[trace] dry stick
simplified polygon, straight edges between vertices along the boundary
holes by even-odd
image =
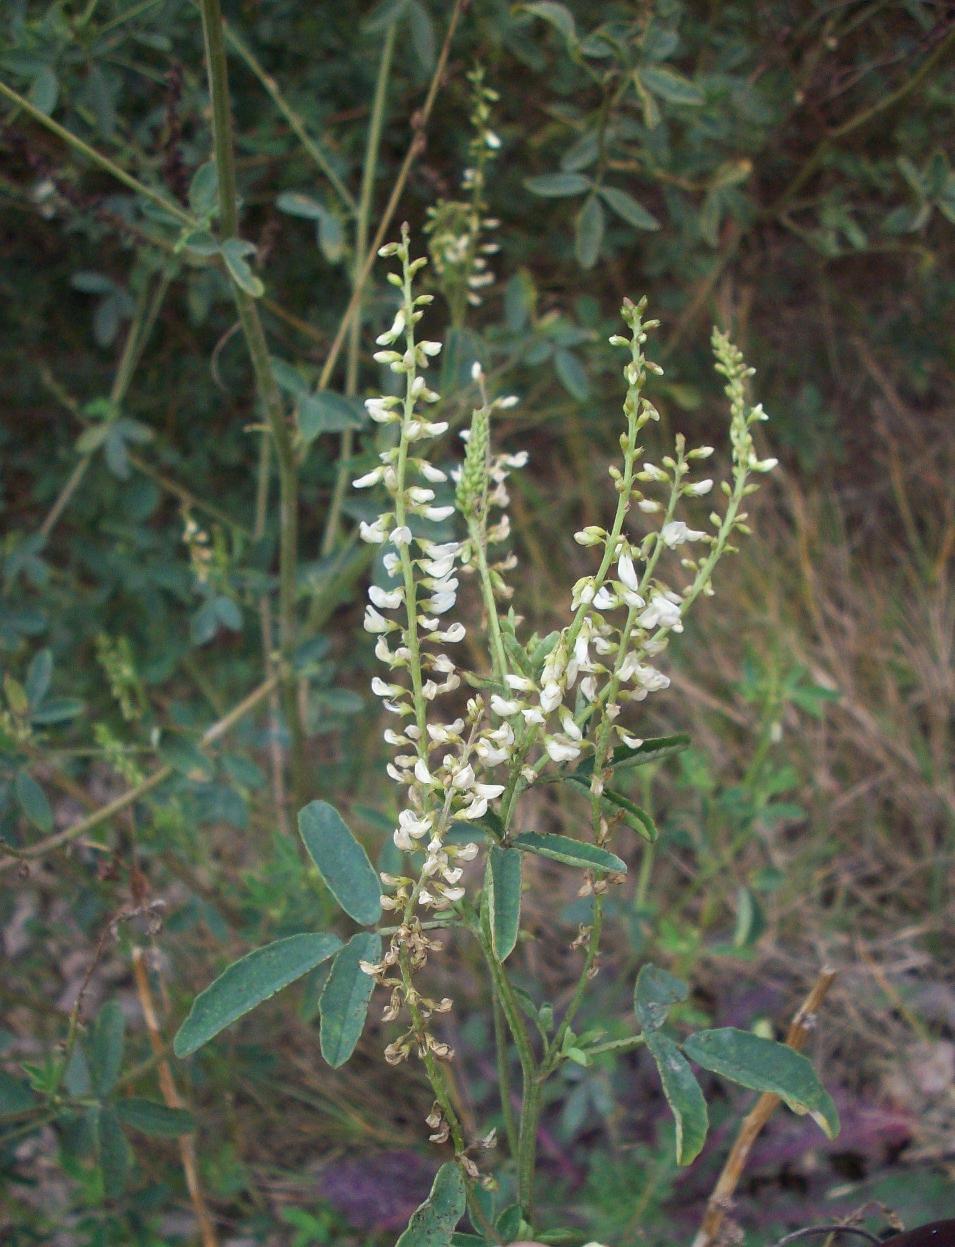
[[[173,774],[172,766],[164,765],[133,787],[98,810],[67,828],[23,849],[17,849],[14,856],[0,858],[0,874],[21,861],[40,857],[85,834],[112,818],[158,786]],[[251,710],[270,694],[278,683],[278,676],[272,676],[261,684],[203,734],[198,743],[200,749],[206,749],[227,733]]]
[[[743,1122],[716,1184],[709,1198],[701,1227],[691,1247],[712,1247],[729,1208],[731,1200],[740,1180],[751,1150],[758,1136],[780,1103],[780,1097],[771,1093],[763,1093]],[[825,966],[820,972],[812,988],[794,1017],[786,1037],[786,1044],[797,1052],[803,1049],[815,1025],[817,1012],[836,977],[836,971]]]
[[[164,1102],[169,1108],[183,1109],[185,1105],[177,1090],[167,1059],[150,986],[142,949],[135,946],[132,951],[132,964],[137,992],[149,1035],[150,1043],[157,1065],[158,1078]],[[178,1143],[186,1184],[199,1227],[203,1247],[218,1247],[218,1240],[214,1224],[204,1197],[197,1168],[194,1133],[178,1136]]]

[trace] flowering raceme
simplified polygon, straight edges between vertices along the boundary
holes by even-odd
[[[388,952],[365,970],[393,990],[386,1017],[395,1020],[407,1005],[413,1026],[388,1048],[388,1060],[403,1060],[415,1046],[423,1057],[451,1055],[425,1025],[428,1015],[449,1010],[451,1001],[430,1002],[412,986],[411,976],[438,945],[426,933],[419,911],[468,914],[463,868],[481,852],[477,841],[489,832],[506,847],[511,841],[517,798],[556,767],[577,766],[574,778],[591,792],[593,843],[606,846],[621,798],[604,790],[615,749],[639,750],[642,744],[628,709],[671,683],[658,666],[672,633],[681,633],[685,614],[698,596],[711,593],[712,573],[735,531],[747,531],[741,504],[754,487],[750,474],[768,471],[776,461],[757,458],[751,429],[766,416],[745,403],[744,386],[750,371],[726,336],[714,333],[713,346],[731,405],[732,480],[722,484],[726,508],[709,516],[709,528],[693,527],[676,512],[713,490],[713,479],[696,475],[714,451],[708,445],[689,450],[682,435],[658,464],[645,459],[640,436],[660,415],[644,393],[648,377],[661,370],[644,355],[644,343],[657,322],[644,319],[645,303],[624,302],[622,314],[630,336],[614,335],[610,344],[627,350],[622,466],[609,469],[618,501],[611,527],[592,525],[574,534],[577,543],[599,555],[596,568],[571,586],[569,623],[546,637],[518,640],[519,616],[503,608],[513,595],[507,579],[517,560],[505,547],[509,537],[507,477],[527,464],[527,453],[499,454],[492,450],[491,425],[494,412],[514,406],[514,397],[487,398],[485,374],[476,363],[471,374],[481,399],[464,434],[464,461],[448,474],[429,460],[427,444],[447,431],[447,422],[428,416],[439,397],[424,377],[442,345],[419,337],[416,330],[432,297],[414,292],[414,279],[427,260],[411,258],[407,228],[379,254],[399,260],[401,271],[388,277],[402,297],[391,327],[378,337],[375,359],[403,379],[403,394],[371,398],[365,403],[372,420],[398,434],[354,486],[383,490],[389,501],[374,521],[360,524],[361,539],[381,546],[385,583],[372,584],[363,627],[376,637],[375,653],[389,673],[372,679],[372,690],[397,722],[383,734],[393,753],[386,770],[403,793],[392,839],[407,863],[399,874],[382,873],[382,905],[398,917]],[[457,657],[466,627],[454,616],[463,576],[478,581],[491,672],[471,673]],[[438,701],[466,684],[478,689],[453,716],[436,713]],[[448,836],[453,825],[481,825],[473,841]],[[467,533],[448,541],[446,523],[455,513]],[[633,513],[643,518],[644,533],[637,536],[628,523]],[[436,486],[454,490],[454,503],[439,501]],[[592,878],[586,886],[600,894],[608,883]]]

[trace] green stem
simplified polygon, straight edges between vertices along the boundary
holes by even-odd
[[[328,157],[318,142],[309,135],[303,120],[287,101],[274,78],[268,74],[249,47],[229,23],[224,23],[226,40],[262,85],[280,112],[286,119],[304,149],[328,180],[350,214],[355,215],[356,207],[354,198],[335,170]]]
[[[508,1055],[506,1025],[503,1009],[499,998],[494,994],[493,1001],[493,1010],[496,1056],[496,1063],[503,1120],[510,1156],[517,1159],[519,1135],[511,1098],[511,1082]]]
[[[508,671],[508,664],[501,631],[499,618],[487,561],[486,538],[483,525],[473,520],[468,523],[469,533],[477,560],[483,600],[491,636],[492,659],[495,676],[502,682]]]
[[[233,292],[241,326],[252,364],[257,392],[264,408],[275,444],[280,488],[279,519],[279,619],[282,662],[281,683],[283,710],[291,737],[292,796],[297,807],[305,800],[305,736],[291,664],[296,638],[296,614],[298,476],[293,443],[285,417],[283,401],[272,370],[266,339],[253,297],[233,282]],[[226,240],[238,237],[238,205],[225,47],[219,0],[200,0],[212,114],[214,155],[218,184],[220,232]]]
[[[142,350],[154,324],[166,295],[172,274],[164,270],[161,274],[151,300],[138,308],[127,333],[110,393],[110,401],[115,406],[119,406],[125,397],[142,354]],[[39,531],[44,538],[49,536],[69,502],[81,483],[94,457],[95,452],[83,456],[79,459],[44,520]]]
[[[352,291],[358,295],[358,302],[349,326],[347,351],[345,394],[354,395],[357,390],[361,342],[363,285],[361,278],[362,262],[368,248],[368,236],[376,171],[386,108],[388,86],[398,23],[393,23],[388,29],[382,49],[367,140],[359,202],[357,210],[352,277]],[[345,430],[342,434],[338,467],[321,547],[322,556],[330,555],[337,541],[341,512],[350,473],[354,438],[353,430]]]
[[[102,153],[92,147],[37,108],[28,100],[0,80],[0,94],[13,102],[29,116],[64,142],[133,191],[142,196],[190,228],[196,228],[198,224],[192,215],[179,206],[176,202],[153,190],[134,177]]]
[[[593,917],[589,939],[583,967],[572,997],[565,1012],[559,1028],[549,1046],[542,1063],[542,1071],[546,1078],[557,1066],[566,1035],[582,1003],[591,972],[597,957],[602,930],[603,916],[603,896],[595,893]]]
[[[487,914],[485,909],[479,931],[480,941],[493,982],[495,999],[499,1004],[514,1041],[522,1071],[522,1096],[516,1155],[518,1182],[518,1200],[529,1216],[533,1205],[533,1187],[536,1162],[537,1135],[541,1104],[541,1080],[528,1033],[504,966],[494,953],[487,927]]]

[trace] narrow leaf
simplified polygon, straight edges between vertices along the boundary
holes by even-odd
[[[646,1036],[647,1046],[657,1066],[665,1096],[673,1114],[676,1126],[676,1155],[679,1165],[689,1165],[701,1151],[708,1131],[708,1112],[703,1094],[689,1065],[673,1041],[659,1031],[649,1031]]]
[[[322,220],[327,211],[323,204],[304,193],[290,191],[279,194],[276,200],[276,206],[281,212],[294,216],[314,220]]]
[[[323,801],[313,801],[299,812],[298,821],[300,834],[307,850],[327,886],[343,909],[358,923],[369,925],[376,923],[381,915],[381,885],[364,849],[351,833],[335,808]]]
[[[26,1083],[0,1070],[0,1118],[25,1112],[39,1106],[40,1102]]]
[[[831,1139],[840,1131],[838,1113],[830,1096],[821,1085],[809,1060],[786,1045],[734,1028],[728,1027],[701,1031],[689,1037],[683,1044],[683,1050],[689,1058],[705,1068],[747,1088],[777,1095],[794,1111],[800,1114],[809,1113]]]
[[[25,681],[24,687],[31,709],[35,709],[44,698],[48,690],[52,675],[53,665],[52,652],[48,649],[43,649],[36,654],[30,664]]]
[[[103,1177],[104,1191],[108,1198],[117,1198],[122,1195],[125,1188],[132,1159],[129,1145],[115,1111],[111,1107],[105,1106],[99,1112],[97,1124],[97,1140],[99,1161]]]
[[[662,759],[682,751],[690,745],[690,738],[687,734],[681,733],[666,737],[645,739],[640,746],[634,748],[624,745],[617,747],[613,752],[607,764],[608,769],[642,766]],[[593,756],[584,760],[576,771],[569,778],[577,779],[584,777],[589,778],[593,770]]]
[[[375,980],[361,969],[360,961],[377,963],[381,956],[381,938],[376,933],[358,932],[336,955],[319,1000],[320,1022],[320,1044],[323,1057],[330,1066],[338,1068],[346,1063],[351,1056],[364,1028],[370,999],[375,986]]]
[[[415,1210],[407,1227],[397,1241],[395,1247],[450,1247],[455,1227],[464,1213],[466,1204],[466,1187],[462,1171],[455,1162],[445,1162],[438,1171],[428,1199]]]
[[[43,790],[26,771],[19,771],[16,776],[14,787],[17,800],[23,813],[38,830],[44,833],[49,833],[53,825],[53,815],[47,798]]]
[[[615,855],[595,845],[554,834],[523,833],[512,842],[514,848],[558,861],[572,866],[606,872],[623,873],[627,871],[627,864]]]
[[[501,962],[505,961],[516,945],[520,923],[522,858],[519,850],[492,845],[489,852],[485,878],[485,891],[487,899],[491,940],[494,953]]]
[[[626,823],[644,839],[651,843],[658,839],[659,832],[651,816],[623,794],[611,789],[604,788],[599,797],[600,804],[611,814],[622,814]],[[573,785],[590,794],[590,782],[575,774],[567,777]]]
[[[191,1113],[181,1109],[174,1108],[139,1097],[132,1097],[115,1102],[116,1114],[122,1123],[149,1136],[160,1137],[178,1137],[193,1132],[195,1128],[195,1121]]]
[[[556,173],[537,175],[524,179],[524,185],[531,193],[543,197],[566,197],[579,195],[588,191],[592,184],[590,179],[579,173],[571,172],[556,172]]]
[[[655,217],[635,199],[624,191],[611,187],[601,187],[599,193],[611,209],[626,222],[638,229],[645,230],[657,230],[661,228],[659,220]]]
[[[579,264],[586,269],[592,268],[598,257],[605,229],[605,215],[599,199],[595,196],[591,196],[585,202],[576,219],[575,226],[575,253]]]
[[[554,0],[535,0],[522,6],[524,11],[539,17],[554,26],[569,43],[575,43],[577,36],[574,16],[567,6]]]
[[[645,1033],[656,1030],[663,1026],[671,1006],[687,999],[689,986],[666,971],[648,963],[641,967],[637,977],[634,996],[634,1009]]]
[[[229,239],[220,246],[222,256],[229,273],[233,280],[241,289],[254,298],[259,298],[264,294],[265,288],[262,282],[255,274],[245,258],[247,243],[236,239]]]
[[[231,965],[207,988],[197,996],[188,1015],[174,1039],[174,1051],[178,1057],[187,1057],[233,1022],[334,954],[341,946],[341,941],[334,935],[322,933],[302,933],[278,940],[254,951]]]
[[[671,69],[660,66],[653,67],[643,66],[638,72],[645,86],[656,95],[670,103],[687,106],[701,106],[704,102],[704,95],[698,86],[683,75]]]
[[[121,1069],[125,1043],[125,1018],[117,1001],[108,1001],[101,1009],[96,1018],[88,1047],[89,1064],[94,1087],[100,1095],[107,1095],[115,1085]]]

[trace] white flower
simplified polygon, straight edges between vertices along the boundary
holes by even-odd
[[[683,543],[697,541],[706,536],[705,532],[689,529],[683,520],[673,520],[664,525],[660,532],[660,539],[668,548],[673,548]]]
[[[397,547],[406,546],[410,543],[412,536],[410,528],[406,526],[397,526],[389,535],[391,542]]]
[[[506,700],[498,694],[493,694],[490,700],[490,707],[493,712],[504,718],[509,717],[517,713],[521,708],[521,703],[517,700]]]
[[[649,605],[636,620],[640,627],[649,630],[659,627],[675,630],[681,630],[681,615],[679,605],[663,594],[655,591],[651,596]]]
[[[560,685],[555,682],[551,682],[544,685],[540,697],[540,704],[541,708],[546,714],[553,710],[561,703],[563,695]]]
[[[552,760],[559,763],[574,760],[579,756],[581,751],[578,745],[564,737],[558,735],[549,737],[545,740],[545,748],[548,755]]]
[[[354,488],[359,489],[371,487],[376,484],[383,478],[385,471],[385,467],[378,467],[352,482]]]
[[[374,544],[382,544],[386,539],[386,534],[381,517],[370,524],[361,520],[359,527],[359,533],[361,540]]]
[[[705,479],[696,483],[685,486],[684,491],[688,496],[697,497],[705,496],[712,490],[713,484],[713,479]]]
[[[370,633],[385,633],[397,630],[397,625],[380,614],[374,607],[369,605],[365,609],[363,624],[364,630]]]
[[[375,585],[370,585],[368,595],[374,605],[382,609],[396,609],[401,605],[404,599],[403,589],[399,588],[389,591]]]
[[[602,586],[594,597],[593,604],[598,610],[603,611],[611,609],[618,605],[617,599],[612,593],[607,586]]]
[[[634,564],[629,552],[624,552],[618,557],[617,568],[619,580],[629,589],[636,591],[639,586],[639,582],[635,569]]]

